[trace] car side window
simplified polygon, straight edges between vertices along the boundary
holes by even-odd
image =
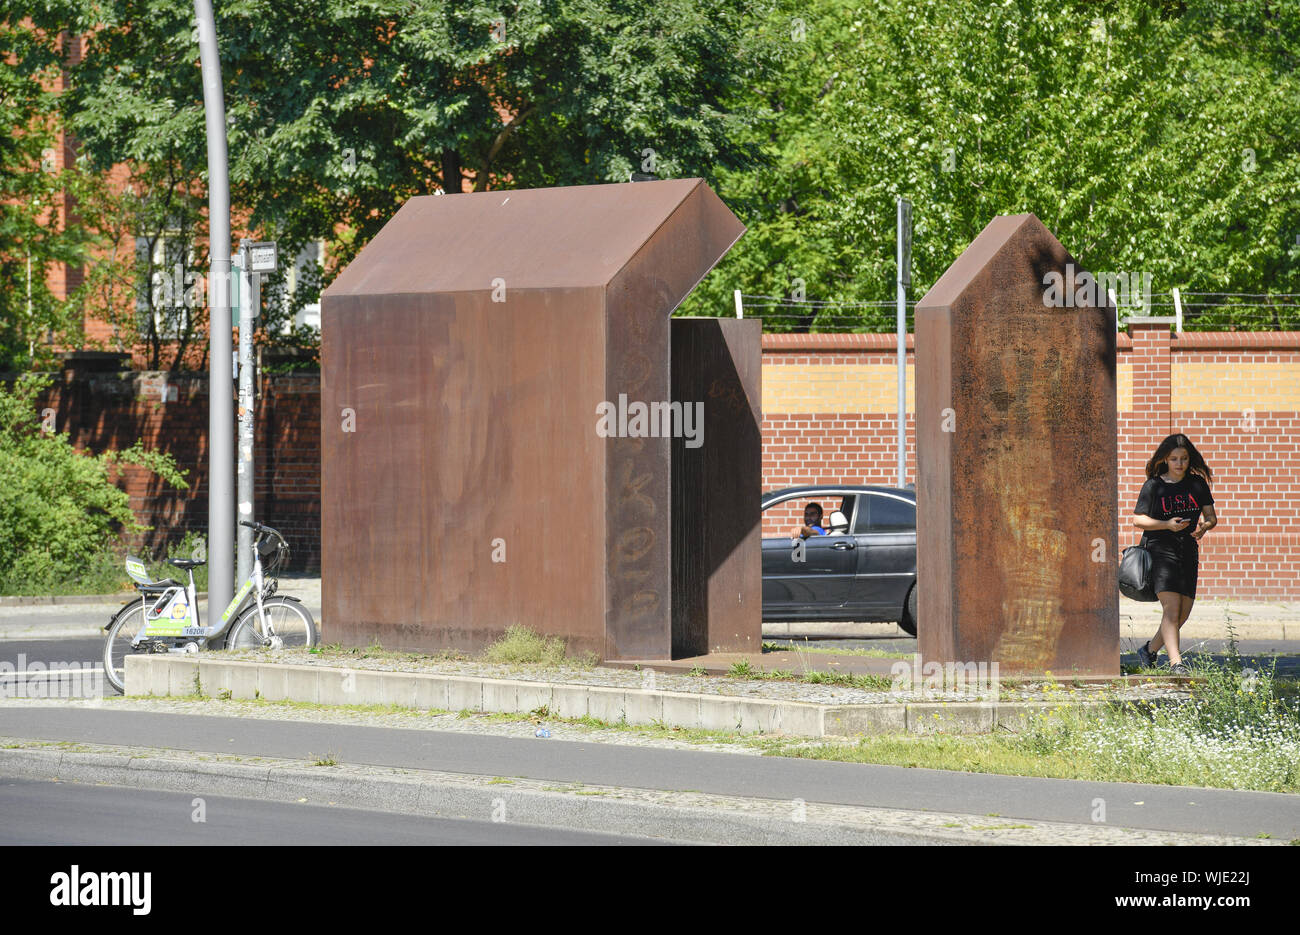
[[[870,527],[873,531],[881,532],[914,531],[916,527],[915,507],[910,503],[896,498],[881,496],[871,496]]]
[[[915,505],[900,499],[881,495],[871,495],[864,498],[859,506],[858,515],[855,525],[855,533],[910,532],[915,531],[916,526]]]

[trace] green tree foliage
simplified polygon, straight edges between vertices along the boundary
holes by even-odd
[[[720,171],[720,194],[747,226],[747,233],[686,302],[683,314],[731,314],[733,288],[747,293],[795,298],[852,300],[858,293],[851,286],[853,275],[841,269],[840,249],[832,238],[841,232],[814,223],[816,219],[835,216],[844,184],[834,177],[837,140],[831,128],[834,89],[844,57],[850,53],[853,14],[841,0],[780,0],[763,8],[749,25],[749,41],[773,63],[772,78],[737,90],[742,99],[733,106],[753,110],[760,118],[742,131],[742,146],[764,158],[754,167]],[[769,324],[780,330],[783,323],[773,318]]]
[[[857,302],[893,299],[895,200],[900,194],[915,203],[913,298],[919,298],[995,214],[1032,212],[1053,230],[1080,263],[1091,270],[1150,272],[1155,292],[1181,289],[1209,293],[1300,293],[1300,74],[1300,4],[1270,0],[1188,0],[1182,3],[1121,0],[1043,4],[1028,0],[867,0],[861,3],[789,4],[771,14],[767,38],[786,47],[782,74],[766,93],[780,103],[767,142],[778,158],[767,176],[724,175],[723,196],[737,196],[750,232],[702,286],[696,309],[727,309],[729,290],[789,296],[794,277],[805,279],[807,298]],[[1273,305],[1207,313],[1201,326],[1297,327],[1296,307]],[[771,320],[770,325],[829,327],[844,325],[823,314]],[[854,312],[857,327],[890,329],[894,311]],[[790,20],[806,18],[805,40],[790,42]]]
[[[66,262],[75,266],[84,260],[88,239],[78,224],[66,225],[56,209],[68,198],[74,200],[93,180],[74,169],[62,169],[56,132],[57,51],[6,15],[0,18],[0,57],[9,61],[0,66],[0,123],[6,130],[0,137],[0,371],[22,369],[49,361],[47,338],[51,333],[74,340],[79,336],[76,296],[70,302],[57,299],[50,287],[48,276]]]
[[[117,472],[123,465],[139,465],[177,489],[187,489],[187,482],[170,454],[145,449],[140,441],[126,450],[91,455],[74,450],[67,434],[52,432],[37,405],[40,394],[50,385],[49,376],[23,375],[10,390],[0,384],[0,492],[0,593],[31,592],[33,585],[54,588],[75,580],[86,565],[94,561],[123,534],[147,529],[136,522],[127,494],[113,483]]]

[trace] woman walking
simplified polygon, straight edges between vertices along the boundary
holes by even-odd
[[[1217,524],[1209,485],[1212,475],[1202,456],[1184,434],[1171,434],[1163,440],[1145,467],[1147,479],[1140,491],[1135,509],[1134,525],[1145,533],[1140,544],[1150,552],[1152,582],[1163,611],[1159,632],[1138,650],[1139,663],[1145,668],[1155,666],[1161,646],[1167,648],[1172,673],[1186,675],[1179,644],[1179,630],[1190,614],[1195,597],[1199,560],[1199,539]]]

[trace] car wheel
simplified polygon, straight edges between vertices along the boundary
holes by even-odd
[[[917,631],[916,622],[917,605],[916,586],[914,582],[908,593],[903,611],[900,616],[899,625],[901,629],[911,636],[916,636]]]

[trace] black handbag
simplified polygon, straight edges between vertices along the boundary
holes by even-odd
[[[1145,535],[1139,544],[1125,548],[1122,552],[1118,576],[1119,588],[1122,594],[1132,600],[1142,602],[1154,602],[1158,600],[1154,591],[1151,572],[1152,558],[1144,544]]]

